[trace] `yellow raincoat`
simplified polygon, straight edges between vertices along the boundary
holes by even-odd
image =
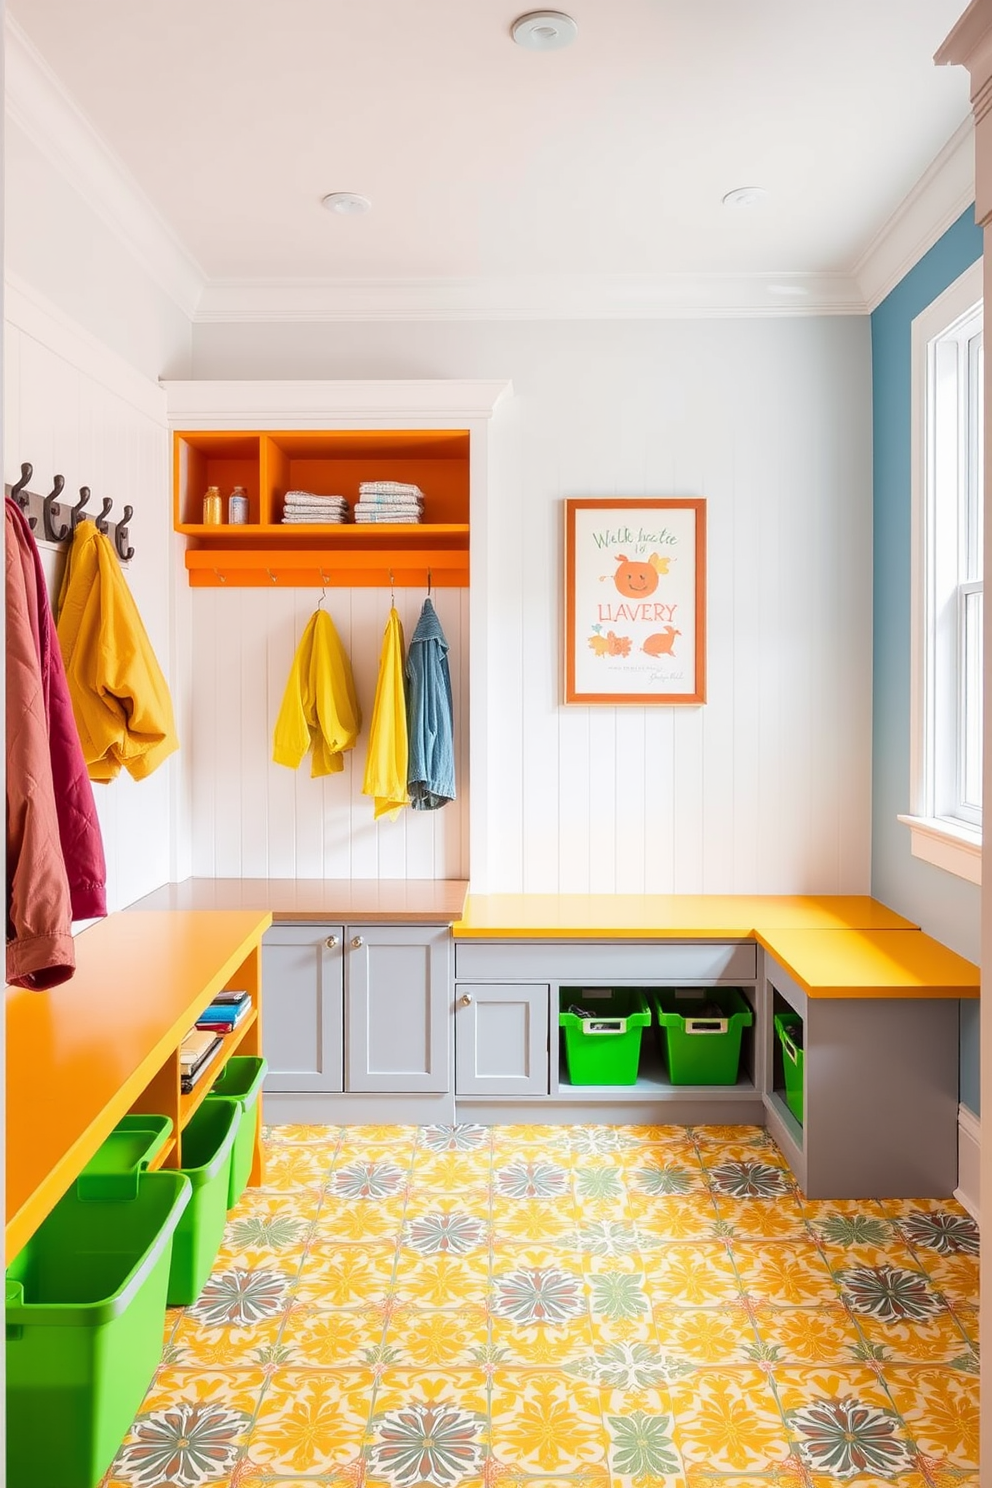
[[[394,606],[390,612],[384,634],[369,740],[363,787],[364,794],[374,797],[374,818],[386,816],[394,820],[402,807],[410,803],[407,788],[408,746],[406,706],[403,675],[404,659],[404,639],[401,621]]]
[[[110,540],[89,521],[80,521],[73,538],[59,599],[57,630],[74,715],[89,776],[94,781],[106,783],[116,778],[123,766],[136,781],[147,777],[178,745],[170,693]]]
[[[354,748],[361,726],[361,717],[350,664],[330,616],[323,609],[317,609],[308,623],[295,655],[274,732],[273,761],[297,769],[308,749],[312,749],[311,777],[319,777],[344,770],[343,752]]]

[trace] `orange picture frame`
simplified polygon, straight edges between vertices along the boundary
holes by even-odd
[[[571,704],[701,705],[705,703],[706,545],[706,501],[701,498],[570,498],[565,500],[565,702]]]

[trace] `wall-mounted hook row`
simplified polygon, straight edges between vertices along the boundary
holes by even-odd
[[[373,550],[356,550],[350,543],[347,548],[237,548],[233,545],[221,551],[205,548],[188,547],[184,559],[191,586],[204,587],[249,588],[380,588],[395,596],[404,588],[431,593],[437,589],[469,587],[468,554],[433,547],[416,555],[384,555]]]
[[[30,526],[47,543],[60,544],[69,540],[81,520],[92,519],[101,533],[110,538],[121,561],[126,562],[134,556],[134,548],[129,545],[128,525],[133,514],[133,507],[125,504],[122,515],[115,523],[110,516],[114,503],[112,497],[102,497],[99,515],[86,510],[92,497],[90,486],[79,486],[79,499],[74,503],[64,502],[65,477],[59,473],[54,476],[51,490],[45,495],[26,489],[34,473],[32,463],[22,462],[20,478],[13,484],[5,486],[5,491],[24,512]]]

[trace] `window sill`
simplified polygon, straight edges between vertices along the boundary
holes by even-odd
[[[982,880],[981,867],[982,837],[981,829],[943,819],[905,815],[899,815],[897,820],[909,826],[911,833],[911,850],[913,855],[953,874],[980,885]]]

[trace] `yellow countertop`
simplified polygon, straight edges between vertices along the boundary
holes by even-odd
[[[275,922],[301,922],[327,919],[373,923],[450,923],[462,916],[468,884],[461,880],[365,880],[234,878],[189,878],[180,882],[168,884],[141,899],[133,908],[140,910],[247,909],[270,910]]]
[[[848,999],[895,998],[906,999],[977,998],[979,994],[980,968],[918,930],[767,930],[757,932],[758,941],[811,998]]]
[[[20,1249],[177,1046],[197,1016],[249,956],[272,921],[269,913],[245,910],[225,913],[117,913],[83,931],[75,940],[77,967],[73,979],[49,991],[6,989],[6,1240],[8,1261]]]
[[[917,928],[909,921],[868,896],[661,895],[624,895],[468,894],[463,915],[452,927],[457,939],[655,939],[708,938],[751,939],[762,929],[819,930],[855,929],[904,930]]]

